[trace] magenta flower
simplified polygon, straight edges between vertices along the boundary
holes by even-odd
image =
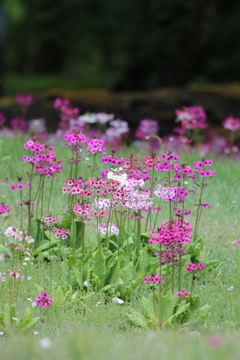
[[[153,283],[157,283],[161,282],[162,278],[162,276],[160,275],[155,275],[157,276],[149,277],[145,276],[143,279],[143,282],[146,283],[148,282]]]
[[[23,190],[24,186],[22,183],[18,183],[17,185],[17,189],[22,190]]]
[[[213,346],[217,346],[221,344],[221,339],[218,337],[211,337],[207,339],[207,341],[208,345]]]
[[[27,106],[31,104],[32,102],[33,104],[33,100],[32,95],[28,94],[24,95],[25,94],[17,94],[15,97],[15,102],[16,102],[23,106]]]
[[[225,119],[222,123],[222,124],[224,128],[232,131],[236,131],[236,130],[240,129],[240,118],[236,118],[232,116],[229,116],[229,117]]]
[[[3,203],[0,205],[0,215],[4,214],[5,213],[9,213],[10,212],[10,208],[6,205]]]
[[[204,203],[200,206],[202,206],[202,208],[212,208],[210,207],[213,206],[208,203]]]
[[[42,293],[35,298],[35,301],[38,306],[43,308],[49,306],[53,303],[54,299],[47,293],[49,292],[45,292],[43,291]]]
[[[198,266],[199,270],[202,270],[200,271],[204,270],[205,266],[205,264],[201,263],[199,263]]]

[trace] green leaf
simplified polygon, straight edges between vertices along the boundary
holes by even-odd
[[[26,332],[32,328],[39,322],[41,318],[40,317],[36,317],[36,318],[31,319],[22,330],[22,332]]]
[[[65,297],[62,289],[60,286],[58,286],[55,292],[55,294],[54,299],[55,299],[54,303],[56,304],[63,305],[65,301]]]
[[[38,245],[38,242],[40,234],[40,230],[41,220],[39,219],[32,219],[31,221],[32,233],[32,237],[34,240],[36,245],[37,243]]]
[[[130,245],[133,245],[134,243],[134,241],[132,235],[128,237],[127,238],[123,243],[123,246],[122,247],[124,248]]]
[[[159,323],[156,317],[152,315],[152,316],[149,317],[149,319],[148,324],[149,328],[154,330],[158,328]]]
[[[153,302],[153,298],[149,296],[148,298],[147,298],[143,296],[141,300],[141,305],[143,310],[143,314],[148,318],[153,315],[154,315],[154,309]]]
[[[5,304],[4,308],[3,319],[5,325],[10,326],[11,326],[12,322],[10,307],[8,304]]]
[[[31,308],[27,308],[24,313],[23,317],[22,317],[18,326],[20,327],[18,328],[24,328],[28,322],[29,322],[32,317],[32,315],[33,315],[31,310],[29,309]]]
[[[100,246],[97,251],[94,258],[93,263],[92,270],[95,275],[99,278],[103,286],[104,282],[104,281],[106,277],[106,268],[105,259],[102,251],[102,247]]]
[[[69,255],[68,258],[68,266],[69,270],[70,270],[75,267],[76,259],[74,255]]]
[[[176,303],[176,295],[169,291],[166,295],[160,295],[162,296],[161,300],[162,304],[162,316],[163,322],[165,322],[172,316],[174,311],[174,307]]]
[[[82,242],[82,235],[83,227],[86,225],[81,221],[77,220],[76,222],[75,220],[76,232],[76,248],[78,249],[80,246]]]
[[[119,280],[120,276],[119,266],[118,261],[117,261],[114,266],[109,269],[110,274],[109,275],[107,279],[107,283],[111,284],[115,284]]]
[[[190,309],[191,311],[195,311],[200,309],[200,295],[195,295],[191,297],[190,304]]]
[[[46,240],[42,242],[42,243],[38,248],[33,251],[33,256],[37,256],[38,255],[42,252],[50,249],[55,246],[57,246],[60,242],[60,240],[58,239],[50,241],[48,241]]]
[[[130,321],[134,323],[136,325],[143,328],[147,329],[148,327],[148,323],[145,317],[140,313],[136,311],[132,310],[131,309],[131,313],[126,313],[126,315]]]

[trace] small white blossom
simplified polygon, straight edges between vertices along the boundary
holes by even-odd
[[[119,304],[123,304],[125,302],[123,300],[117,297],[115,297],[111,300]]]

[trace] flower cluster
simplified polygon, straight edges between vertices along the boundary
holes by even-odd
[[[1,282],[3,282],[3,283],[7,281],[7,278],[16,279],[18,279],[20,281],[24,281],[24,276],[20,276],[21,269],[16,270],[18,271],[8,270],[6,272],[2,273],[0,273]],[[29,277],[26,279],[29,280]]]
[[[85,123],[97,123],[104,124],[114,119],[114,114],[109,114],[102,112],[104,113],[90,113],[88,112],[78,118]]]
[[[198,106],[193,106],[195,107],[189,107],[182,110],[177,109],[175,112],[177,116],[176,122],[180,122],[181,123],[181,127],[183,130],[190,129],[200,128],[203,129],[207,128],[206,117],[206,116],[205,112],[203,108]]]
[[[56,173],[60,173],[63,168],[61,164],[62,160],[56,160],[56,153],[53,151],[55,147],[51,146],[51,147],[43,144],[37,143],[33,140],[28,140],[24,145],[25,150],[30,150],[36,153],[31,157],[27,155],[22,158],[22,161],[26,163],[27,162],[32,164],[34,169],[36,170],[38,175],[42,176],[46,176],[48,177],[52,176]],[[41,152],[45,151],[45,153]]]
[[[58,223],[58,218],[53,218],[51,213],[45,217],[42,217],[41,221],[45,224],[40,225],[42,226],[40,227],[45,230],[52,231],[56,238],[68,239],[67,238],[70,233],[70,230],[68,229],[62,229],[55,226],[53,225]]]
[[[49,293],[44,291],[34,299],[36,303],[38,306],[43,308],[51,305],[54,301],[54,299],[48,294]]]
[[[159,228],[158,229],[157,234],[159,235],[151,237],[148,241],[151,246],[154,242],[163,245],[167,246],[176,244],[179,245],[191,242],[191,238],[189,234],[192,230],[191,226],[189,222],[186,222],[181,219],[176,219],[171,221],[163,223],[163,225]],[[154,229],[150,232],[152,233],[152,234],[157,232]]]
[[[33,99],[32,95],[28,94],[24,95],[25,94],[17,94],[15,97],[15,102],[19,103],[22,106],[27,106],[33,103]]]
[[[188,297],[189,295],[188,291],[187,291],[184,289],[180,290],[182,291],[177,292],[177,297],[181,298],[182,297]]]
[[[186,268],[187,271],[190,272],[198,270],[202,271],[203,269],[204,271],[205,265],[206,264],[201,263],[195,264],[193,263],[189,263]]]
[[[145,120],[141,120],[139,127],[137,129],[135,134],[136,138],[143,140],[145,140],[148,135],[158,134],[157,133],[159,129],[158,122],[159,121],[148,119],[143,119]]]
[[[10,184],[10,189],[14,191],[15,190],[17,189],[21,191],[22,190],[23,190],[25,186],[27,187],[31,187],[31,183],[32,182],[28,181],[25,183],[20,183],[14,184]]]
[[[94,138],[96,139],[87,139],[86,141],[88,146],[87,147],[87,151],[91,152],[92,154],[101,153],[106,154],[106,150],[103,146],[105,142],[106,141],[98,139]]]
[[[143,281],[145,283],[149,282],[150,283],[157,283],[161,282],[162,278],[162,276],[160,275],[156,275],[151,277],[144,276]]]
[[[110,121],[110,127],[106,129],[106,136],[108,140],[119,139],[121,139],[124,135],[128,133],[129,131],[128,123],[125,121],[118,119]]]
[[[107,174],[107,178],[110,180],[114,180],[120,183],[121,186],[125,185],[127,182],[127,174],[122,172],[122,168],[118,168],[120,169],[114,169],[113,171],[109,171]]]
[[[123,164],[125,160],[124,158],[119,158],[116,156],[103,156],[102,159],[102,163],[108,163],[113,165],[117,165],[119,166]]]
[[[4,214],[5,213],[9,213],[10,211],[10,210],[9,206],[8,206],[3,203],[0,205],[0,215]]]
[[[98,232],[100,232],[104,234],[106,234],[113,235],[113,234],[117,235],[119,234],[119,230],[116,225],[115,223],[109,223],[107,227],[106,224],[107,223],[103,223],[99,224],[98,228]]]
[[[27,123],[24,119],[16,117],[11,119],[10,124],[14,132],[21,131],[19,132],[25,133],[27,128]]]
[[[238,131],[236,130],[240,129],[240,118],[236,118],[232,116],[230,116],[226,118],[222,123],[223,127],[226,129],[233,131]]]
[[[30,235],[29,237],[27,231],[19,231],[16,227],[12,226],[11,226],[7,228],[4,233],[7,237],[12,237],[11,243],[16,243],[17,241],[24,242],[24,241],[30,244],[34,242],[34,240]]]

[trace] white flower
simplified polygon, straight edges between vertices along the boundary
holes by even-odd
[[[84,115],[80,116],[79,117],[80,120],[85,122],[86,123],[95,123],[97,122],[97,118],[95,113],[85,113]]]
[[[39,340],[39,346],[42,348],[49,348],[52,344],[52,343],[49,338],[43,338]]]
[[[110,180],[114,180],[119,182],[121,186],[124,186],[127,182],[127,174],[123,173],[118,173],[109,171],[107,175],[107,178]]]
[[[116,297],[111,300],[119,304],[123,304],[125,302],[123,300],[117,297]]]
[[[114,114],[101,113],[97,113],[96,115],[97,121],[101,123],[102,124],[103,124],[114,119]]]

